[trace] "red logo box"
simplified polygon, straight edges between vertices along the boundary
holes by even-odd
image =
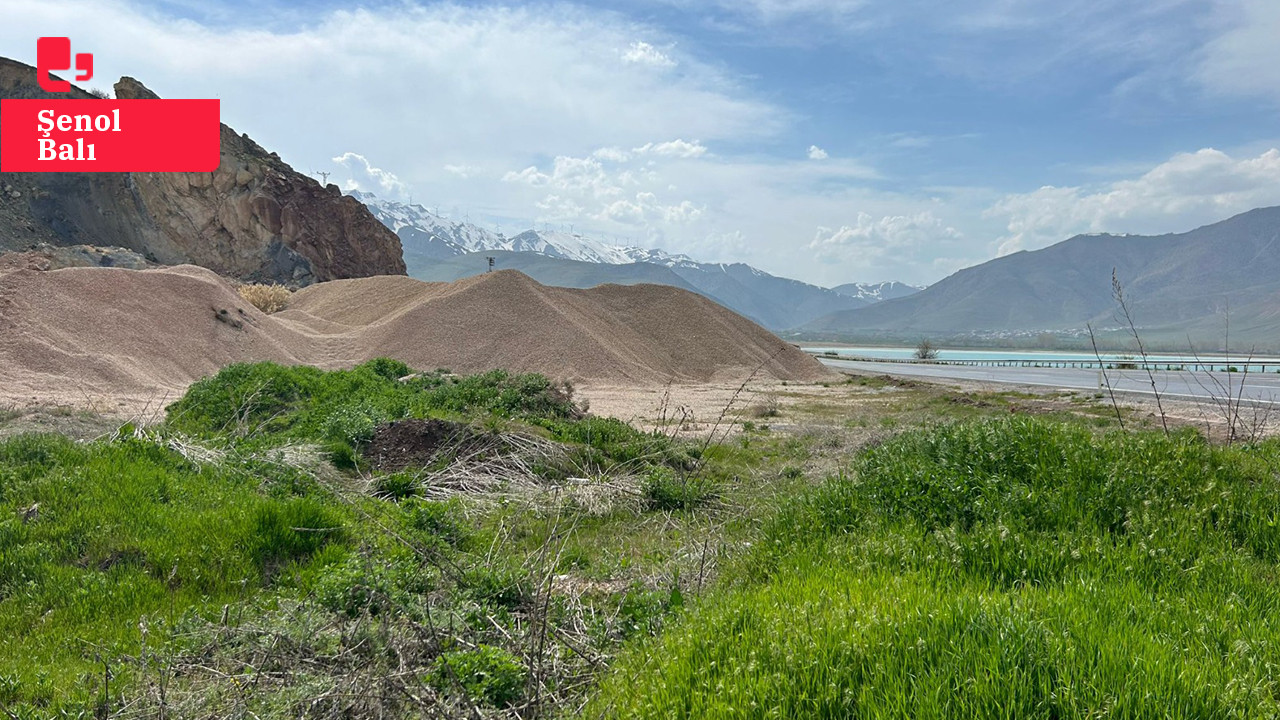
[[[217,99],[114,100],[0,99],[0,172],[212,172],[220,163],[220,103]]]

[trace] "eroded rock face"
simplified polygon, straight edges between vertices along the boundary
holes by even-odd
[[[0,173],[0,212],[0,249],[23,250],[39,243],[125,247],[161,264],[192,263],[238,279],[303,285],[325,280],[405,273],[399,239],[354,198],[343,196],[334,184],[324,188],[248,138],[222,124],[220,167],[211,173]],[[0,98],[47,97],[37,84],[33,67],[0,57]],[[126,77],[114,85],[118,99],[149,99],[157,96],[135,79]],[[58,97],[91,98],[90,94],[76,90]]]

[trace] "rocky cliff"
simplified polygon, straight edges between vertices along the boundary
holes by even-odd
[[[224,124],[221,128],[221,164],[213,173],[0,173],[0,250],[24,250],[40,244],[114,246],[130,249],[159,264],[199,264],[231,278],[303,285],[325,280],[405,273],[399,239],[369,213],[362,203],[293,170],[277,156]],[[0,98],[48,98],[36,83],[35,68],[0,57]],[[136,80],[126,77],[114,85],[117,99],[141,99],[157,97]],[[75,88],[63,97],[82,99],[93,97]]]

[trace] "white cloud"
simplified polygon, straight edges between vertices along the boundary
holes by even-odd
[[[811,145],[808,150],[807,153],[808,158],[812,160],[825,160],[829,158],[829,154],[823,149],[815,145]]]
[[[473,166],[463,164],[461,165],[447,164],[442,166],[442,169],[463,179],[467,179],[479,172],[479,169]]]
[[[550,194],[534,204],[541,212],[537,220],[549,222],[575,220],[583,216],[584,208],[572,200],[555,194]]]
[[[671,141],[659,143],[647,143],[643,146],[634,148],[632,152],[639,156],[648,154],[667,157],[690,158],[702,157],[709,150],[698,141],[689,142],[682,139],[676,139]]]
[[[595,157],[578,158],[565,156],[559,156],[554,159],[550,173],[542,173],[535,165],[518,172],[509,170],[502,178],[504,182],[525,184],[536,187],[548,186],[557,190],[593,198],[605,198],[615,196],[622,192],[622,188],[616,178],[611,178],[602,165]]]
[[[502,178],[504,182],[515,183],[524,183],[535,187],[548,184],[550,181],[550,177],[542,173],[534,166],[530,166],[520,171],[507,171]]]
[[[908,253],[929,245],[962,237],[960,231],[944,223],[928,210],[912,215],[884,216],[878,219],[867,213],[861,211],[853,225],[843,225],[837,229],[819,226],[808,247],[826,261],[844,261],[852,259],[863,261],[879,259],[888,255]]]
[[[626,63],[641,64],[661,68],[670,68],[675,67],[677,63],[668,55],[649,43],[638,41],[632,43],[627,51],[622,54],[622,58]]]
[[[717,66],[689,57],[660,74],[645,62],[620,62],[618,48],[630,48],[637,36],[653,38],[640,56],[656,60],[666,40],[662,31],[617,13],[564,4],[505,7],[483,4],[379,4],[371,9],[319,11],[300,25],[286,11],[278,18],[268,9],[250,25],[237,26],[234,19],[211,26],[173,18],[139,0],[50,0],[37,3],[4,2],[0,44],[22,61],[34,61],[34,39],[55,27],[95,54],[96,74],[102,84],[125,74],[139,78],[163,97],[220,97],[224,121],[301,168],[317,164],[350,147],[379,160],[423,196],[437,197],[446,204],[484,199],[478,188],[473,199],[455,189],[457,176],[441,166],[507,167],[554,155],[584,154],[601,147],[635,147],[657,136],[743,141],[773,135],[787,122],[788,112],[755,97]]]
[[[348,190],[370,190],[370,182],[382,196],[400,199],[405,199],[409,189],[394,173],[375,167],[362,155],[350,151],[331,159],[335,163],[347,169],[353,174],[344,184]]]
[[[836,21],[846,23],[858,17],[868,4],[868,0],[716,0],[716,4],[725,10],[752,21],[764,24],[771,24],[798,18],[812,19],[822,22]]]
[[[886,138],[890,147],[905,149],[921,149],[929,147],[934,143],[935,138],[928,136],[920,135],[909,133],[895,133]]]
[[[632,158],[631,153],[616,147],[606,147],[595,150],[591,155],[598,159],[618,163],[626,162]]]
[[[685,200],[673,205],[665,205],[660,202],[656,194],[649,192],[636,193],[634,200],[619,200],[610,204],[599,214],[598,219],[609,220],[627,225],[642,225],[654,220],[673,225],[687,224],[696,220],[702,215],[703,209],[690,201]]]
[[[1217,7],[1226,29],[1204,47],[1200,54],[1202,61],[1196,76],[1212,94],[1262,96],[1280,103],[1280,33],[1280,4],[1272,0],[1240,0],[1230,3],[1219,3]]]
[[[1008,234],[999,240],[998,254],[1047,246],[1079,233],[1101,232],[1154,234],[1185,231],[1256,207],[1280,204],[1280,150],[1270,149],[1257,157],[1234,158],[1216,149],[1206,149],[1177,155],[1135,179],[1121,180],[1099,188],[1045,186],[1031,193],[1008,195],[987,210],[986,216],[1005,220]]]

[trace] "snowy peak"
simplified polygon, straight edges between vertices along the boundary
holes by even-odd
[[[645,262],[671,267],[694,266],[696,262],[684,255],[673,255],[660,250],[610,244],[576,233],[530,230],[508,237],[469,223],[453,221],[435,214],[419,204],[412,205],[379,198],[369,193],[354,191],[350,195],[365,204],[376,217],[400,236],[408,251],[423,251],[431,256],[440,257],[476,252],[495,251],[532,252],[556,258],[603,264],[625,264]]]
[[[419,249],[418,245],[431,246],[432,255],[441,257],[501,248],[501,236],[472,224],[453,221],[435,214],[419,204],[411,205],[394,201],[380,199],[369,193],[354,191],[350,195],[366,205],[375,217],[399,236],[408,249]]]
[[[906,296],[913,294],[924,288],[909,285],[894,281],[876,283],[850,283],[833,287],[833,291],[842,295],[867,301],[869,303],[874,303]]]

